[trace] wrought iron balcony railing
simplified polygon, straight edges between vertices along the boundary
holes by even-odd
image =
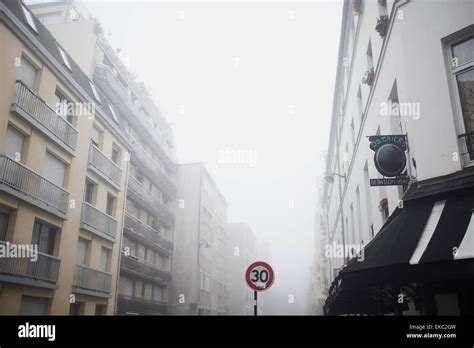
[[[21,163],[14,160],[4,155],[0,155],[0,190],[6,191],[18,198],[26,201],[39,207],[49,211],[53,208],[52,212],[65,219],[68,207],[69,193],[63,188],[55,184],[27,167]]]
[[[12,106],[12,110],[16,112],[21,116],[29,121],[36,128],[62,146],[74,151],[76,147],[78,132],[69,122],[59,115],[49,106],[33,91],[25,84],[21,81],[16,81],[15,90]]]

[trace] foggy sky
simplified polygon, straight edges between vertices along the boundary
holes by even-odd
[[[203,2],[195,0],[190,2],[144,1],[90,1],[86,3],[90,11],[102,24],[113,47],[121,49],[121,57],[153,94],[156,104],[172,126],[179,162],[203,162],[227,200],[229,222],[246,222],[258,237],[269,241],[276,278],[271,291],[283,303],[289,294],[295,294],[295,304],[282,303],[281,311],[288,313],[303,313],[309,281],[309,268],[313,260],[313,221],[318,189],[324,169],[324,156],[327,146],[335,76],[342,2],[332,1],[283,2],[279,1],[247,2],[213,1]],[[223,163],[221,157],[225,149],[242,151],[249,163]]]

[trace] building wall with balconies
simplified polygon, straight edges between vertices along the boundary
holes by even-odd
[[[2,243],[35,244],[34,235],[42,235],[40,226],[52,235],[47,253],[39,253],[39,261],[35,262],[23,259],[5,258],[0,261],[0,314],[17,314],[24,310],[25,297],[45,302],[44,314],[68,315],[71,309],[70,300],[73,294],[80,314],[113,314],[116,283],[128,161],[122,156],[129,152],[129,144],[117,125],[112,125],[104,105],[95,102],[91,92],[84,87],[84,75],[69,56],[71,69],[58,59],[52,36],[35,20],[36,32],[29,27],[26,18],[22,15],[20,1],[0,2],[0,9],[8,22],[0,22],[0,46],[2,51],[1,72],[2,97],[0,103],[0,211],[8,220]],[[76,113],[67,121],[55,111],[55,95],[58,90],[75,106],[86,103],[97,104],[94,112]],[[104,155],[101,159],[106,164],[100,173],[89,166],[92,126],[101,128],[100,147]],[[84,215],[85,185],[86,179],[94,183],[94,197],[90,206],[102,219]],[[23,58],[36,70],[33,83],[29,86],[17,81]],[[6,143],[8,131],[23,139],[16,156],[9,153],[12,145]],[[113,168],[111,155],[112,147],[120,149],[121,156],[117,160],[118,175],[108,178],[107,168]],[[87,244],[83,265],[77,262],[79,237]],[[104,221],[114,221],[114,228],[105,229]],[[52,164],[65,169],[58,171]]]
[[[115,51],[104,36],[100,24],[87,13],[80,11],[79,1],[53,3],[32,3],[30,7],[46,24],[60,44],[68,50],[88,76],[103,91],[114,106],[115,112],[120,118],[128,137],[133,147],[130,154],[130,178],[128,182],[126,212],[124,227],[124,233],[129,250],[122,250],[121,277],[126,286],[120,286],[120,296],[117,313],[122,314],[165,314],[167,310],[168,296],[161,293],[168,293],[171,277],[160,277],[157,272],[150,272],[155,264],[147,258],[163,258],[169,269],[171,265],[171,255],[173,251],[173,233],[175,221],[174,206],[177,191],[174,176],[176,164],[171,128],[159,111],[142,85],[136,82]],[[89,224],[82,222],[83,230],[96,231],[98,226],[111,226],[114,222],[108,220],[88,205],[84,205],[83,209],[93,221]],[[104,177],[104,171],[116,172],[115,167],[106,163],[101,166],[96,165],[90,159],[88,165],[91,172],[88,179],[94,182]],[[92,146],[90,158],[100,162],[103,153]],[[74,43],[78,36],[84,39],[84,44],[79,46]],[[113,187],[117,183],[115,179],[105,177]],[[159,311],[146,310],[146,304]],[[103,150],[106,155],[110,149]],[[151,285],[152,291],[146,290]],[[61,17],[54,13],[62,13]],[[130,267],[140,265],[144,267]]]

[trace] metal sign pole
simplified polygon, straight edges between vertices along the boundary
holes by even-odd
[[[254,291],[254,298],[255,302],[254,307],[254,316],[257,316],[257,291]]]

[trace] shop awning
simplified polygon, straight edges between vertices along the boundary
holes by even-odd
[[[358,302],[358,306],[363,306],[364,299],[361,293],[372,286],[381,286],[385,284],[398,284],[418,282],[426,282],[442,280],[474,279],[474,170],[466,170],[451,175],[420,182],[413,184],[404,196],[404,206],[395,210],[379,232],[365,247],[360,256],[349,261],[336,278],[331,286],[325,308],[326,313],[342,312],[345,304]],[[337,311],[331,311],[331,307],[338,307]]]

